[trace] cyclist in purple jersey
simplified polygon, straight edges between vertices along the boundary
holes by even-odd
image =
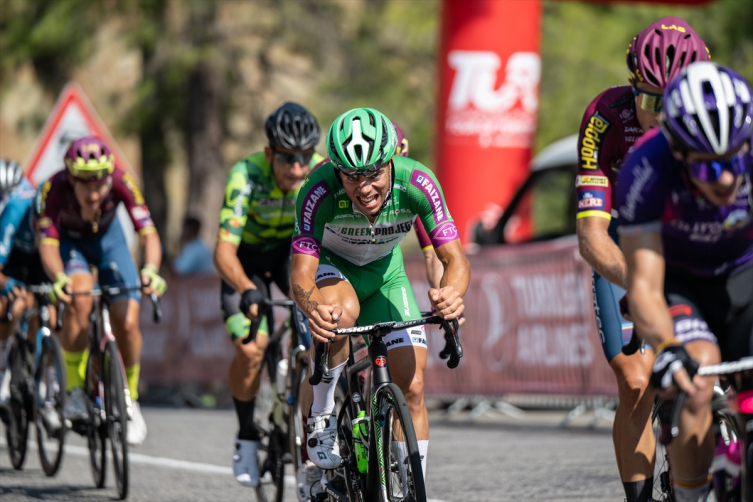
[[[627,271],[624,257],[617,245],[616,227],[619,214],[613,204],[617,177],[624,159],[643,133],[658,124],[662,101],[662,90],[676,73],[691,62],[709,59],[705,44],[685,21],[676,17],[665,17],[652,24],[633,39],[627,51],[627,61],[630,85],[610,88],[595,98],[587,108],[582,121],[578,143],[579,169],[576,181],[578,202],[576,227],[581,255],[593,268],[593,296],[596,321],[605,355],[617,378],[619,398],[613,430],[616,459],[628,502],[650,500],[653,479],[654,439],[650,421],[654,393],[646,392],[653,354],[623,355],[620,349],[632,337],[633,324],[621,316],[618,303],[625,293]]]
[[[89,318],[93,299],[89,296],[70,297],[70,293],[90,291],[95,285],[89,265],[97,266],[99,285],[135,288],[142,286],[144,293],[162,295],[167,285],[158,273],[162,258],[161,243],[144,200],[133,178],[114,164],[114,156],[105,143],[97,137],[83,137],[72,142],[64,156],[65,168],[40,186],[37,196],[40,258],[44,269],[54,282],[51,300],[67,303],[60,339],[66,361],[69,396],[63,413],[68,420],[87,420],[88,414],[83,386],[87,358]],[[140,444],[145,440],[147,428],[137,401],[142,341],[139,325],[139,291],[132,291],[114,295],[110,310],[113,330],[124,365],[132,405],[127,434],[129,444]],[[115,214],[119,203],[124,205],[140,238],[144,264],[139,273],[129,252],[123,230]]]
[[[692,377],[699,366],[751,356],[753,323],[753,195],[750,184],[753,171],[750,148],[753,109],[749,84],[733,70],[705,61],[688,66],[667,88],[664,95],[665,108],[661,128],[648,133],[624,163],[618,180],[617,202],[620,214],[620,244],[627,262],[630,311],[638,334],[657,351],[650,381],[663,397],[672,398],[676,386],[689,393],[678,434],[668,449],[672,466],[672,479],[676,501],[706,501],[709,469],[715,448],[710,405],[715,379]]]

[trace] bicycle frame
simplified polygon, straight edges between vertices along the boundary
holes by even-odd
[[[84,292],[74,292],[70,296],[93,296],[93,303],[90,315],[89,349],[101,362],[107,343],[111,341],[118,343],[113,333],[110,319],[109,304],[111,296],[134,290],[141,290],[141,287],[107,287],[105,291],[96,285],[93,290]],[[127,416],[130,420],[133,415],[131,398],[121,352],[117,351],[119,367],[123,384]],[[106,409],[104,386],[103,378],[98,381],[98,392],[102,403],[97,407],[101,410]],[[157,297],[153,293],[150,297],[154,306],[154,319],[157,323],[161,316],[161,311]],[[62,311],[58,311],[58,325],[62,324]]]

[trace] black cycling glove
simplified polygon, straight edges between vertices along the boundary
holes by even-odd
[[[683,345],[672,345],[667,347],[656,355],[651,377],[651,384],[657,389],[665,389],[673,385],[673,375],[682,368],[685,368],[691,379],[695,375],[699,365],[696,361],[691,359]]]
[[[243,292],[241,298],[239,307],[241,311],[245,316],[248,312],[251,306],[259,304],[264,298],[263,293],[257,289],[252,289],[250,288]]]

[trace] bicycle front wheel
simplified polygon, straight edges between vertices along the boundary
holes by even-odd
[[[306,447],[304,443],[304,430],[305,426],[300,405],[300,388],[304,381],[308,376],[308,359],[295,365],[291,378],[292,383],[290,405],[288,413],[288,438],[292,464],[294,473],[297,473],[298,469],[303,463],[303,449]]]
[[[105,404],[107,431],[110,440],[113,464],[118,494],[121,500],[126,498],[128,491],[128,476],[129,472],[127,434],[127,412],[125,398],[125,391],[122,366],[115,341],[108,341],[103,356],[103,368],[105,395]]]
[[[17,338],[13,342],[8,358],[10,373],[10,395],[8,421],[6,433],[9,454],[12,466],[17,470],[22,469],[26,456],[29,424],[33,411],[31,392],[32,363],[30,359],[30,349]]]
[[[46,476],[54,476],[58,470],[63,456],[66,427],[63,413],[65,402],[67,379],[60,343],[54,335],[50,335],[41,339],[40,358],[35,377],[36,389],[36,404],[35,417],[36,433],[40,463]]]
[[[414,429],[407,404],[403,394],[397,386],[391,382],[378,390],[376,398],[376,408],[374,412],[373,430],[379,466],[369,465],[369,471],[376,467],[378,469],[374,474],[378,477],[375,489],[371,491],[371,495],[380,502],[394,502],[408,500],[419,502],[426,502],[426,494],[420,455]]]
[[[85,380],[85,390],[87,398],[88,417],[86,427],[91,471],[97,488],[101,488],[105,485],[106,473],[106,425],[104,419],[103,397],[104,393],[102,382],[102,365],[101,356],[98,351],[92,350],[88,355]]]
[[[281,404],[275,395],[276,391],[270,379],[268,371],[269,367],[265,358],[260,369],[260,389],[254,400],[254,422],[258,431],[260,440],[260,447],[258,453],[258,461],[260,473],[260,480],[256,489],[257,501],[262,502],[282,502],[283,498],[284,478],[284,444],[286,439],[280,428],[275,424],[276,420],[282,420],[282,416],[275,416],[275,412],[281,413]]]

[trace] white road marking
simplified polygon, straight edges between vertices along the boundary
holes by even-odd
[[[232,468],[211,464],[187,461],[162,457],[153,456],[129,452],[128,457],[131,464],[141,464],[159,466],[174,469],[232,476],[233,473]],[[65,445],[65,453],[80,456],[89,457],[89,452],[88,448],[72,445]],[[285,475],[285,484],[289,486],[295,486],[297,482],[294,476]],[[37,444],[29,440],[28,447],[33,450],[37,449]],[[0,437],[0,447],[6,447],[7,445],[5,438]],[[427,502],[446,502],[438,499],[428,499]],[[108,449],[107,455],[111,458],[111,453]],[[266,480],[262,479],[262,483]]]

